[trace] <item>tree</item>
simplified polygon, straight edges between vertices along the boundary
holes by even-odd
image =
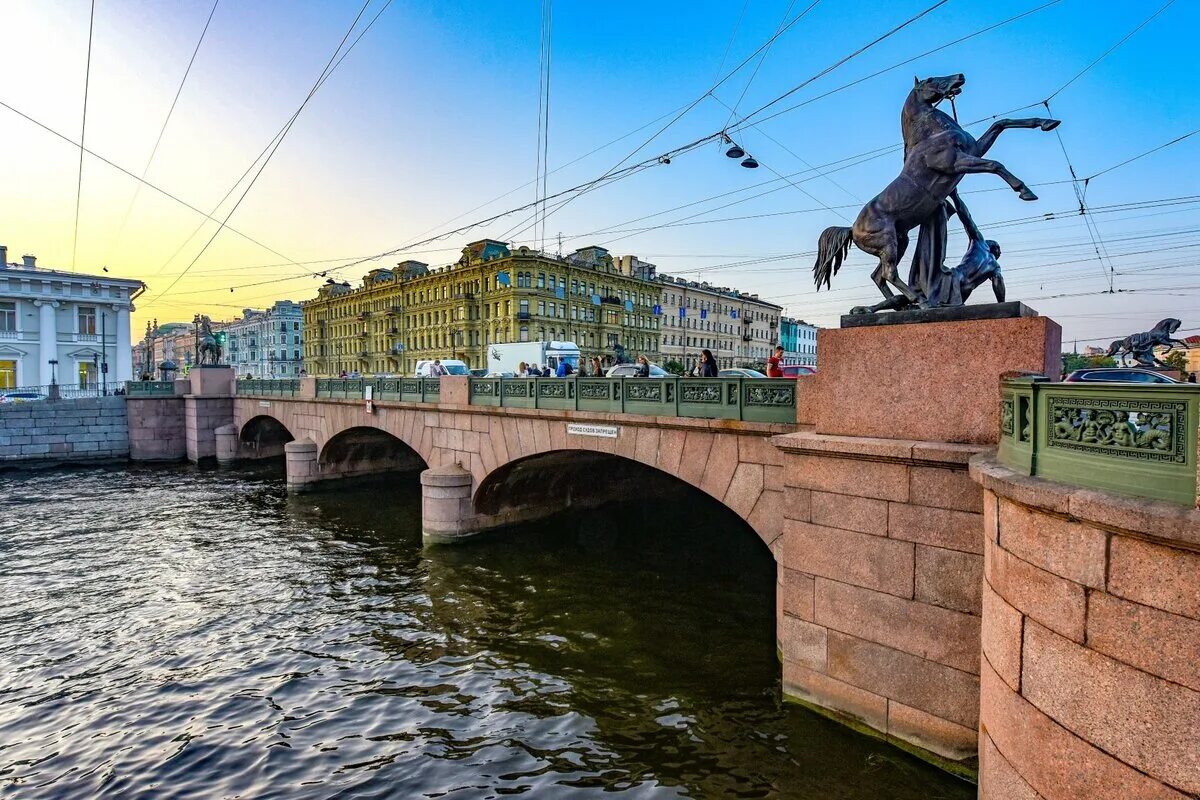
[[[1116,366],[1116,362],[1112,357],[1106,356],[1085,356],[1074,353],[1062,353],[1064,373],[1068,374],[1079,369],[1110,367]]]
[[[663,363],[663,369],[667,372],[674,375],[683,375],[686,370],[684,365],[680,362],[676,360],[671,360]]]
[[[1177,370],[1182,373],[1187,373],[1188,361],[1187,356],[1182,350],[1176,350],[1171,352],[1161,360],[1166,364],[1173,369]]]

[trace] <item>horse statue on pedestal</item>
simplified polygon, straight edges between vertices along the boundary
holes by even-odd
[[[209,364],[214,365],[220,364],[223,352],[217,338],[212,329],[210,317],[202,315],[199,320],[199,328],[197,352],[199,365]]]
[[[909,284],[917,277],[917,283],[928,286],[931,269],[942,269],[945,246],[945,222],[956,209],[946,202],[953,196],[955,205],[962,205],[955,191],[964,174],[991,173],[999,176],[1025,201],[1037,200],[1036,195],[1001,163],[983,157],[1003,131],[1009,128],[1037,128],[1049,132],[1060,124],[1059,120],[1043,118],[997,120],[978,140],[966,132],[955,119],[936,108],[940,101],[958,96],[965,81],[963,74],[915,80],[901,113],[906,155],[900,175],[862,209],[852,227],[829,227],[821,234],[813,273],[818,291],[823,283],[827,288],[847,255],[851,243],[880,260],[871,276],[885,300],[863,311],[871,312],[913,305],[924,307],[940,304]],[[915,267],[908,283],[901,279],[898,268],[909,242],[909,230],[922,225],[922,245],[928,252]]]

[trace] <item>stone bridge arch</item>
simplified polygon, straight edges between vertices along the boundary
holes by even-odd
[[[238,442],[239,452],[242,458],[265,458],[278,457],[284,455],[284,446],[296,438],[284,424],[274,417],[266,414],[260,414],[253,417],[240,426],[238,433]]]
[[[328,438],[318,450],[317,461],[318,472],[329,477],[351,477],[393,471],[416,472],[427,468],[428,464],[419,452],[395,434],[382,427],[367,425],[354,425],[339,431]]]

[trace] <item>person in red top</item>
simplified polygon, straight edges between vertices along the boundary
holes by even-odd
[[[782,368],[782,361],[784,350],[782,346],[777,345],[772,356],[768,358],[767,365],[767,376],[773,378],[780,378],[785,377]]]

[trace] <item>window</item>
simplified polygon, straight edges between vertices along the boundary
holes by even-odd
[[[0,331],[17,331],[16,302],[0,302]]]
[[[537,288],[542,289],[546,288],[546,273],[539,273],[538,276]]]
[[[519,301],[519,314],[523,316],[523,318],[527,318],[529,313],[529,301],[524,299]]]
[[[96,311],[95,307],[80,306],[78,309],[78,332],[82,334],[96,335]]]
[[[528,327],[524,326],[520,326],[520,341],[525,342],[529,341],[529,334]]]
[[[10,389],[15,388],[17,384],[16,375],[16,360],[0,360],[0,389]]]
[[[538,301],[538,315],[546,315],[546,301]]]

